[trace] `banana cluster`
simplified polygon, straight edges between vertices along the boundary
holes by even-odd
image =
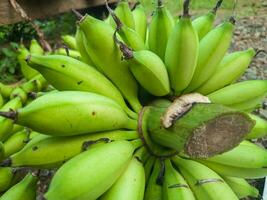
[[[183,12],[179,19],[175,19],[159,0],[149,24],[143,6],[138,3],[132,11],[127,0],[121,0],[114,11],[106,5],[110,15],[106,20],[100,20],[88,15],[83,16],[77,23],[76,36],[65,35],[61,37],[66,48],[60,48],[52,52],[45,52],[36,40],[32,40],[29,50],[21,44],[18,50],[18,60],[25,79],[14,85],[0,85],[0,200],[35,200],[38,194],[39,172],[44,169],[57,169],[43,198],[50,200],[176,200],[235,200],[247,197],[259,197],[259,191],[245,180],[261,178],[267,175],[267,151],[249,140],[267,136],[267,121],[250,113],[260,106],[267,93],[267,80],[252,80],[236,82],[245,71],[256,54],[252,48],[243,51],[228,53],[234,29],[234,21],[232,17],[214,28],[216,13],[223,0],[219,0],[213,9],[204,15],[192,20],[189,13],[189,0],[185,0]],[[167,149],[160,145],[165,137],[147,136],[141,129],[159,121],[143,117],[143,113],[147,105],[164,109],[169,108],[172,98],[190,93],[200,93],[212,104],[221,104],[241,113],[253,120],[255,125],[239,145],[229,151],[207,158],[190,157],[183,151],[168,150],[171,154],[158,156],[149,146],[156,146],[159,151]]]

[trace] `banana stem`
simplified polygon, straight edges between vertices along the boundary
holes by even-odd
[[[138,126],[138,124],[137,120],[131,119],[129,117],[129,120],[127,124],[127,128],[131,130],[137,130]]]
[[[189,12],[189,8],[190,0],[184,0],[183,9],[183,17],[190,17]]]
[[[14,122],[17,118],[18,114],[16,111],[12,110],[11,110],[7,112],[1,111],[0,112],[0,116],[10,119],[14,120]]]
[[[254,122],[244,113],[236,111],[222,105],[207,103],[195,103],[190,106],[185,105],[185,109],[180,109],[176,110],[172,105],[167,108],[159,108],[151,106],[147,109],[147,130],[151,139],[157,144],[167,148],[176,150],[178,152],[184,152],[191,157],[205,158],[219,154],[229,150],[235,147],[242,141],[246,134],[250,132],[254,125]],[[171,123],[171,126],[162,124],[166,122],[165,118],[170,119]],[[173,109],[170,112],[169,108]]]
[[[218,0],[215,6],[212,10],[212,11],[215,15],[217,11],[220,7],[223,1],[224,0]]]
[[[141,139],[135,139],[137,140],[132,140],[131,142],[134,147],[134,149],[136,149],[142,146],[143,144]]]
[[[116,24],[116,30],[120,30],[122,28],[123,24],[119,18],[118,18],[114,12],[109,6],[107,0],[105,1],[106,7],[109,13],[113,19]]]

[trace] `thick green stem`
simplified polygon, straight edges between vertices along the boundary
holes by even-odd
[[[175,150],[179,152],[183,151],[191,157],[204,158],[225,152],[233,148],[239,144],[254,126],[254,122],[247,114],[233,110],[227,107],[218,104],[202,103],[194,103],[190,106],[186,105],[188,107],[183,114],[179,113],[178,117],[175,116],[176,110],[173,111],[172,115],[166,116],[166,108],[152,107],[152,106],[147,109],[147,131],[148,131],[152,141],[162,146]],[[172,123],[169,128],[165,128],[162,122],[167,121],[163,118],[170,117]]]

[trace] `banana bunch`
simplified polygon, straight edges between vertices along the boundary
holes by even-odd
[[[249,140],[267,136],[267,120],[250,113],[260,106],[267,93],[267,80],[252,80],[236,82],[245,71],[256,54],[253,48],[236,52],[228,52],[234,30],[235,22],[233,16],[214,28],[217,11],[224,0],[219,0],[211,11],[193,20],[189,13],[190,1],[185,0],[181,17],[176,21],[161,0],[157,1],[154,13],[149,24],[142,3],[137,3],[132,10],[127,0],[120,0],[114,11],[105,3],[110,16],[104,21],[85,14],[77,23],[77,30],[75,36],[65,35],[61,37],[65,46],[52,52],[44,52],[36,40],[32,40],[28,50],[21,44],[18,57],[25,80],[16,85],[0,85],[0,200],[27,200],[36,199],[38,183],[41,179],[40,170],[57,169],[43,197],[48,200],[176,200],[236,200],[247,197],[258,197],[260,192],[245,179],[261,178],[267,175],[267,151]],[[218,153],[207,154],[211,149]],[[233,141],[229,148],[226,143]]]

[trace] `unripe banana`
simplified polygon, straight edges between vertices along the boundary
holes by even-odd
[[[20,84],[10,85],[6,85],[2,83],[0,83],[0,93],[4,99],[6,99],[10,97],[10,95],[14,89],[15,88],[19,85],[21,84],[19,83]]]
[[[12,181],[13,177],[13,172],[11,168],[7,167],[0,167],[0,192],[2,192],[6,191],[9,187]]]
[[[132,48],[130,49],[136,50],[134,51],[141,50],[147,49],[143,40],[140,36],[135,30],[128,27],[122,23],[122,22],[108,5],[107,3],[106,6],[111,16],[115,22],[116,24],[116,32],[118,32],[121,37],[126,44]]]
[[[214,21],[215,21],[216,13],[218,9],[223,1],[224,0],[218,0],[216,5],[211,11],[204,15],[199,17],[194,20],[193,20],[192,24],[194,28],[198,34],[198,39],[201,40],[206,34],[212,30]]]
[[[139,3],[132,12],[133,17],[135,22],[135,30],[143,40],[144,44],[146,40],[147,24],[147,18],[146,16],[144,7]]]
[[[154,53],[148,50],[132,51],[128,49],[124,52],[123,52],[125,57],[129,63],[129,67],[135,77],[143,88],[144,88],[150,93],[155,96],[162,96],[166,95],[170,92],[170,88],[168,74],[165,66],[161,59]],[[124,46],[127,48],[129,47]]]
[[[85,44],[84,39],[85,41],[84,37],[86,36],[84,36],[82,31],[78,26],[77,28],[75,37],[76,41],[77,49],[79,52],[81,56],[81,60],[89,65],[94,66],[93,62],[90,57],[86,51],[86,49],[84,45]]]
[[[215,91],[224,87],[236,81],[245,71],[246,70],[255,54],[255,53],[254,49],[250,48],[250,49],[233,53],[226,55],[220,63],[214,74],[199,88],[196,91],[200,93],[205,95]]]
[[[239,177],[240,178],[253,179],[264,178],[266,175],[267,177],[267,169],[265,168],[251,168],[239,167],[235,167],[227,165],[224,165],[216,163],[203,160],[202,160],[198,162],[200,162],[208,167],[217,173],[223,176]]]
[[[264,149],[255,144],[248,141],[243,141],[238,146],[231,150],[222,154],[206,159],[207,161],[216,163],[235,167],[256,168],[263,168],[267,166],[267,151]]]
[[[135,22],[133,16],[133,15],[129,6],[129,4],[128,0],[120,0],[115,10],[114,11],[115,13],[122,22],[124,24],[130,28],[133,29],[135,29]],[[116,26],[116,24],[112,18],[110,18],[110,22],[111,26],[115,28]]]
[[[183,14],[179,20],[175,25],[169,37],[166,49],[165,57],[165,61],[168,72],[170,79],[171,87],[176,95],[179,95],[189,84],[194,74],[197,62],[198,57],[199,45],[197,33],[193,27],[191,21],[190,16],[186,9],[185,9]]]
[[[90,149],[75,157],[66,163],[58,170],[53,178],[48,191],[44,196],[49,200],[57,200],[61,199],[68,200],[74,199],[85,200],[94,200],[101,196],[102,194],[110,188],[121,175],[127,167],[131,159],[134,149],[130,142],[124,141],[117,141],[109,143],[100,145],[91,149]]]
[[[70,35],[64,35],[62,36],[61,37],[62,41],[63,39],[64,44],[65,44],[71,49],[76,50],[77,48],[76,41],[75,37],[74,37]]]
[[[4,100],[0,92],[0,108],[3,106],[4,102]]]
[[[89,66],[86,64],[69,57],[65,56],[54,55],[42,56],[33,55],[28,58],[28,63],[40,72],[57,90],[86,91],[96,93],[110,98],[120,104],[129,115],[136,118],[136,114],[128,108],[121,94],[115,86],[103,75],[94,68]]]
[[[78,51],[69,49],[67,50],[63,48],[60,48],[56,50],[55,53],[55,54],[60,55],[68,56],[74,58],[78,60],[81,60],[81,55]]]
[[[25,127],[15,124],[14,125],[10,133],[12,135],[18,132],[23,130],[24,128]]]
[[[231,107],[231,105],[235,105],[248,102],[255,99],[260,98],[259,100],[261,100],[266,96],[267,92],[267,80],[249,80],[247,81],[239,82],[225,87],[212,93],[208,95],[208,98],[214,103],[226,105]]]
[[[65,91],[63,92],[50,93],[36,99],[25,107],[16,112],[12,111],[8,112],[0,112],[0,115],[15,119],[16,123],[30,128],[40,133],[56,136],[64,136],[77,135],[96,132],[120,129],[121,128],[131,129],[135,130],[137,127],[137,122],[129,118],[120,106],[120,105],[111,99],[94,93],[75,91]]]
[[[36,196],[37,182],[38,181],[37,177],[34,176],[30,174],[28,174],[23,180],[12,187],[6,192],[1,196],[0,200],[36,200]]]
[[[156,160],[154,156],[150,156],[146,162],[144,167],[145,169],[145,174],[146,186],[148,183],[149,178],[151,175],[152,171],[155,161]]]
[[[252,130],[246,137],[246,139],[254,139],[263,137],[267,135],[267,121],[262,118],[257,116],[253,114],[249,114],[250,118],[252,118],[256,123]]]
[[[31,66],[28,66],[26,61],[25,60],[28,55],[30,55],[30,52],[22,45],[21,44],[18,50],[18,54],[17,58],[21,68],[21,71],[24,77],[28,80],[29,80],[34,77],[34,76],[38,74],[38,72],[30,67]]]
[[[121,200],[125,199],[130,200],[143,200],[144,193],[145,189],[145,173],[144,168],[142,163],[134,157],[131,161],[127,167],[127,168],[120,177],[106,193],[100,197],[100,200]]]
[[[0,141],[3,141],[7,139],[9,135],[8,135],[11,130],[12,130],[13,126],[13,120],[2,117],[0,117]],[[18,110],[16,109],[21,108],[22,104],[21,100],[18,96],[17,98],[15,98],[6,103],[1,109],[1,111],[6,112],[10,110],[10,109],[14,110]]]
[[[38,74],[25,83],[23,84],[19,87],[15,89],[14,89],[10,95],[10,99],[17,98],[15,97],[20,97],[22,101],[23,104],[25,104],[28,98],[28,94],[31,92],[36,92],[40,91],[46,87],[47,86],[47,82],[42,75],[38,73]]]
[[[163,169],[162,162],[164,161],[156,160],[154,165],[153,168],[151,175],[148,180],[147,186],[145,192],[144,200],[165,200],[162,196],[162,185],[163,183],[161,179],[163,178],[164,174],[161,173],[164,168]]]
[[[99,68],[101,72],[103,71],[106,76],[116,85],[133,109],[137,112],[139,112],[142,106],[141,106],[137,97],[137,84],[128,67],[128,63],[125,61],[121,61],[121,53],[118,48],[113,39],[114,30],[110,26],[104,22],[100,20],[94,18],[88,15],[87,15],[78,23],[85,36],[86,40],[84,41],[87,52],[97,68]],[[102,54],[104,56],[98,56]]]
[[[135,151],[134,156],[135,157],[141,162],[144,164],[148,159],[150,155],[146,148],[146,147],[143,146],[141,147]]]
[[[22,150],[15,154],[10,157],[10,162],[13,167],[25,166],[37,168],[51,168],[58,167],[65,163],[66,161],[79,154],[86,149],[87,144],[94,143],[94,141],[105,139],[108,140],[130,140],[138,138],[138,133],[135,131],[122,131],[116,130],[116,131],[97,133],[78,136],[66,137],[52,137],[48,136],[40,135],[31,140]],[[55,152],[59,152],[56,155]]]
[[[0,140],[0,161],[2,161],[5,157],[5,149],[3,144]]]
[[[163,199],[166,200],[172,200],[176,199],[185,200],[195,200],[194,194],[192,192],[188,185],[182,176],[178,171],[174,169],[169,159],[168,159],[166,160],[165,161],[165,170],[163,186]]]
[[[202,200],[224,200],[229,199],[234,200],[238,200],[238,197],[236,195],[231,189],[223,180],[219,175],[204,165],[192,160],[189,160],[183,159],[177,156],[175,156],[172,160],[174,164],[179,170],[183,176],[186,180],[196,197],[197,199]]]
[[[230,45],[234,27],[233,22],[228,21],[218,26],[207,34],[200,42],[199,47],[199,54],[197,63],[194,75],[188,87],[184,92],[185,93],[191,92],[198,88],[213,75],[217,67],[223,58],[228,49]]]
[[[148,37],[148,41],[149,49],[155,53],[163,60],[165,59],[165,53],[168,40],[174,25],[174,20],[169,11],[166,7],[159,2],[159,6],[158,4],[156,10],[154,13],[152,17],[151,22],[149,26]]]
[[[31,39],[30,49],[30,53],[32,54],[43,55],[44,53],[44,51],[40,45],[37,40],[33,39],[32,41]]]
[[[19,152],[31,139],[32,137],[31,133],[27,130],[26,129],[16,133],[10,137],[4,142],[5,158],[9,157],[10,156],[15,153]]]
[[[249,184],[246,180],[242,178],[230,177],[226,176],[222,176],[222,177],[225,181],[231,188],[236,194],[240,200],[241,199],[247,197],[252,197],[256,198],[259,197],[259,193],[258,189]]]
[[[228,107],[232,107],[231,108],[239,111],[250,112],[254,111],[255,109],[262,108],[263,105],[263,101],[266,96],[266,94],[264,94],[262,95],[257,97],[243,102],[234,104],[228,105]]]

